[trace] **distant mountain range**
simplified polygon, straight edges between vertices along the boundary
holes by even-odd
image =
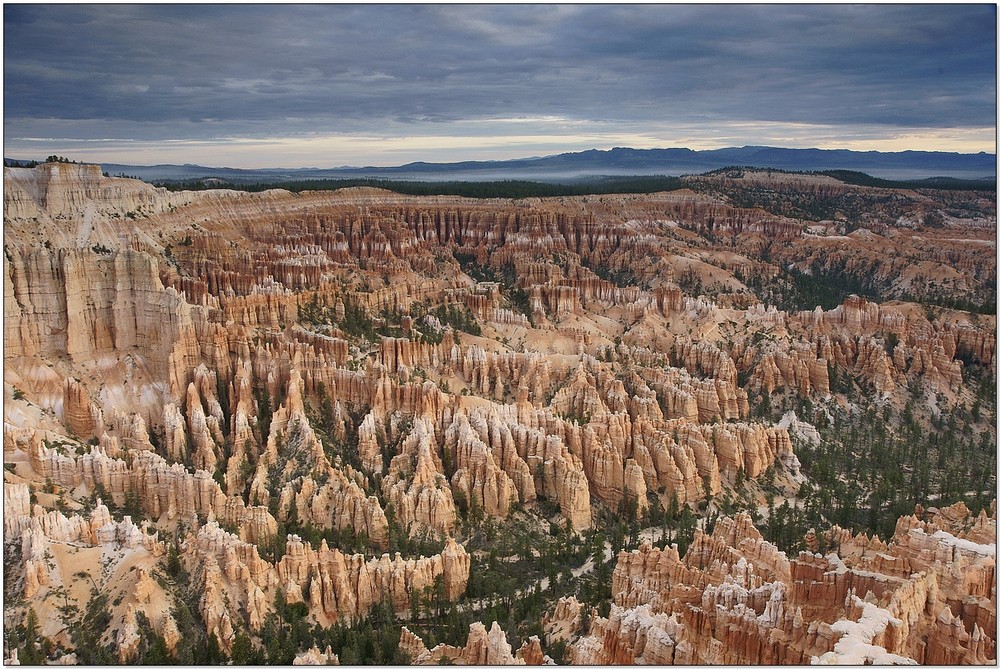
[[[128,174],[150,181],[178,181],[207,178],[259,182],[320,179],[371,178],[429,181],[454,181],[530,180],[566,183],[600,176],[697,174],[729,166],[744,166],[792,171],[855,170],[886,179],[921,179],[935,177],[994,180],[996,176],[996,154],[969,154],[921,151],[890,152],[812,149],[793,149],[758,146],[747,146],[700,151],[683,148],[653,149],[616,148],[608,150],[592,150],[541,157],[500,161],[467,161],[451,163],[416,162],[394,167],[357,167],[278,169],[244,169],[208,167],[187,164],[143,166],[104,163],[101,168],[112,174]]]

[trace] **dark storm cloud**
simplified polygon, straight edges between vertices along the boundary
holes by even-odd
[[[4,95],[6,136],[132,136],[138,139],[182,139],[312,132],[364,132],[377,135],[383,125],[544,116],[627,124],[650,122],[753,122],[979,128],[995,125],[996,8],[992,5],[765,6],[409,5],[40,6],[4,5]]]

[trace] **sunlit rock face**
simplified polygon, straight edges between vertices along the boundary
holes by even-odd
[[[586,664],[873,664],[980,664],[996,661],[995,607],[996,512],[971,517],[963,503],[946,508],[929,521],[913,516],[900,517],[895,534],[888,543],[833,527],[826,536],[839,542],[838,549],[825,555],[802,552],[791,559],[763,539],[746,514],[720,520],[711,535],[698,532],[683,558],[672,548],[659,549],[648,545],[619,554],[612,585],[614,601],[609,618],[598,618],[572,648],[574,662]]]
[[[820,233],[798,221],[688,190],[648,195],[514,200],[409,197],[375,189],[299,193],[169,192],[133,180],[103,177],[96,166],[51,164],[5,171],[4,366],[5,539],[18,544],[17,595],[32,607],[66,586],[82,609],[92,596],[88,586],[67,585],[80,570],[106,593],[119,565],[133,594],[115,604],[108,634],[122,663],[140,653],[146,620],[172,651],[181,642],[169,588],[156,579],[156,566],[174,554],[200,591],[195,612],[227,655],[242,632],[259,633],[278,599],[305,606],[311,622],[357,621],[383,600],[401,615],[419,593],[440,584],[449,602],[464,596],[474,560],[462,543],[468,519],[532,518],[578,533],[599,527],[602,512],[650,515],[744,491],[746,482],[778,479],[791,493],[806,480],[796,453],[797,439],[819,440],[817,428],[792,412],[777,424],[755,409],[762,393],[833,402],[845,377],[890,404],[911,384],[925,384],[944,410],[967,399],[967,368],[994,369],[995,316],[953,311],[932,314],[912,303],[848,297],[836,308],[780,311],[748,289],[805,260],[882,278],[886,294],[904,298],[924,285],[881,252],[890,236],[838,235],[833,222]],[[968,519],[953,506],[933,516],[903,517],[890,543],[837,534],[838,555],[787,557],[762,538],[745,516],[720,520],[712,534],[699,534],[685,556],[648,546],[618,558],[610,614],[579,631],[565,602],[549,616],[574,632],[566,657],[580,663],[764,663],[906,658],[932,663],[979,662],[995,658],[995,577],[987,548],[995,516]],[[923,255],[927,273],[948,264],[955,296],[966,296],[996,269],[981,249],[995,242],[980,222],[956,221],[949,235],[902,226],[890,238],[903,257]],[[548,640],[529,638],[513,649],[501,628],[471,627],[466,646],[426,648],[414,633],[401,641],[420,662],[548,663]],[[767,238],[784,242],[780,266],[756,256]],[[317,647],[296,657],[299,663],[335,663],[337,655]],[[404,540],[435,546],[424,555],[386,553]],[[76,571],[61,547],[69,543],[89,556]]]

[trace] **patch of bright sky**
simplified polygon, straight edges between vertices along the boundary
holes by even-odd
[[[467,160],[504,160],[620,146],[639,148],[681,147],[702,150],[748,145],[779,146],[789,148],[812,148],[891,151],[919,150],[970,153],[995,151],[995,128],[887,128],[883,126],[835,126],[758,122],[752,123],[726,122],[615,130],[612,124],[576,121],[555,117],[528,117],[448,123],[407,124],[404,132],[375,136],[365,133],[333,133],[272,137],[227,137],[176,140],[90,139],[26,137],[8,140],[7,156],[28,158],[56,154],[95,162],[136,164],[185,163],[246,168],[282,167],[393,166],[415,161],[452,162]]]

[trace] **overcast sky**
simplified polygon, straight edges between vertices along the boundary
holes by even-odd
[[[417,160],[446,161],[523,157],[614,146],[714,148],[747,145],[894,150],[996,151],[996,5],[215,5],[4,5],[4,156],[38,158],[54,153],[88,161],[141,164],[189,162],[215,166],[266,167],[394,165]]]

